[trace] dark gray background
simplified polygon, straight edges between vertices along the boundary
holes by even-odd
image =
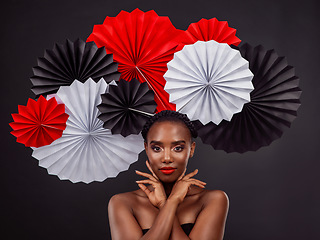
[[[254,45],[263,44],[267,49],[275,48],[279,55],[286,56],[290,65],[296,66],[296,73],[301,79],[300,86],[303,91],[302,98],[302,105],[298,113],[298,117],[280,139],[256,152],[226,154],[222,151],[217,151],[198,140],[196,153],[189,165],[188,170],[199,168],[198,178],[207,182],[210,189],[223,189],[230,197],[230,207],[224,240],[263,240],[304,239],[313,240],[320,239],[319,221],[320,213],[319,175],[320,131],[319,123],[320,117],[319,41],[320,37],[319,26],[320,21],[318,0],[292,1],[281,0],[211,1],[198,0],[194,1],[167,0],[157,1],[93,1],[57,0],[53,1],[35,0],[21,1],[6,1],[1,7],[1,90],[1,176],[1,216],[3,220],[1,235],[1,239],[110,239],[107,215],[107,203],[111,196],[117,193],[136,189],[134,169],[146,170],[144,163],[146,156],[142,153],[139,160],[116,178],[99,183],[83,184],[73,184],[68,181],[61,181],[55,176],[48,175],[46,169],[39,167],[37,160],[31,157],[32,150],[19,143],[10,133],[11,113],[16,113],[18,104],[26,105],[27,99],[35,97],[30,90],[31,85],[29,78],[32,74],[32,67],[36,65],[36,58],[43,55],[45,48],[52,49],[54,42],[63,43],[66,38],[73,40],[79,37],[86,39],[91,32],[94,24],[101,24],[106,16],[115,16],[122,10],[131,11],[138,7],[144,11],[154,9],[159,15],[168,16],[176,27],[185,30],[189,24],[204,18],[216,17],[220,20],[227,20],[230,26],[237,29],[237,37]]]

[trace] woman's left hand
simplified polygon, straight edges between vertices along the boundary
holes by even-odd
[[[148,162],[146,160],[146,164],[149,170],[152,174],[153,175],[135,170],[137,174],[145,177],[149,179],[136,181],[141,190],[145,192],[145,193],[149,199],[150,202],[156,207],[160,209],[165,204],[167,197],[163,186],[159,179],[154,173],[151,168]],[[153,189],[153,191],[151,191],[143,184],[148,184],[152,185]]]
[[[173,187],[170,196],[169,195],[168,199],[174,199],[178,201],[178,203],[181,203],[183,201],[189,190],[191,185],[195,185],[201,188],[205,188],[206,183],[197,179],[191,178],[194,176],[198,173],[198,169],[197,169],[190,173],[186,175],[184,175],[186,171],[186,168],[185,170],[181,176],[180,176],[176,182]]]

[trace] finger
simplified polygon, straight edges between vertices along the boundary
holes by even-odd
[[[189,188],[190,190],[191,185],[193,185],[197,186],[201,188],[205,188],[205,185],[200,184],[195,182],[190,182],[189,185],[190,183]]]
[[[197,179],[191,178],[185,181],[193,180],[196,181],[201,184],[206,185],[207,183]]]
[[[183,177],[185,179],[189,179],[194,176],[198,173],[198,169],[195,169],[194,171],[188,174]]]
[[[186,171],[186,167],[183,172],[180,176],[177,181],[181,180],[183,177]]]
[[[158,181],[159,179],[156,175],[151,168],[151,167],[148,161],[146,161],[146,163],[147,167],[152,174],[154,178],[155,177]]]
[[[138,184],[138,185],[143,192],[149,197],[149,194],[152,192],[143,184]]]
[[[137,180],[136,183],[149,184],[155,186],[155,184],[158,182],[155,182],[149,179],[145,179],[143,180]]]
[[[190,178],[190,179],[183,180],[188,182],[189,181],[195,181],[202,184],[206,185],[208,183],[198,180],[199,179]]]
[[[136,174],[143,176],[150,179],[150,180],[157,181],[157,179],[156,179],[150,174],[146,173],[136,170],[135,169]]]
[[[189,181],[187,182],[191,185],[195,185],[198,186],[202,188],[205,188],[205,184],[202,184],[196,181],[195,181],[191,180],[193,181]]]
[[[200,184],[196,183],[192,184],[201,188],[205,188],[205,185]]]

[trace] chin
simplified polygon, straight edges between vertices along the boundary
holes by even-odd
[[[174,181],[166,179],[162,179],[164,180],[160,179],[162,183],[168,184],[175,183],[177,179],[174,180]]]
[[[167,183],[172,183],[176,182],[179,176],[173,175],[166,175],[162,174],[159,176],[157,177],[162,181],[160,182]]]

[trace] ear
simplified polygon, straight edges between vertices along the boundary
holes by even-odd
[[[196,145],[197,144],[193,141],[191,145],[190,154],[190,158],[192,158],[193,157]]]

